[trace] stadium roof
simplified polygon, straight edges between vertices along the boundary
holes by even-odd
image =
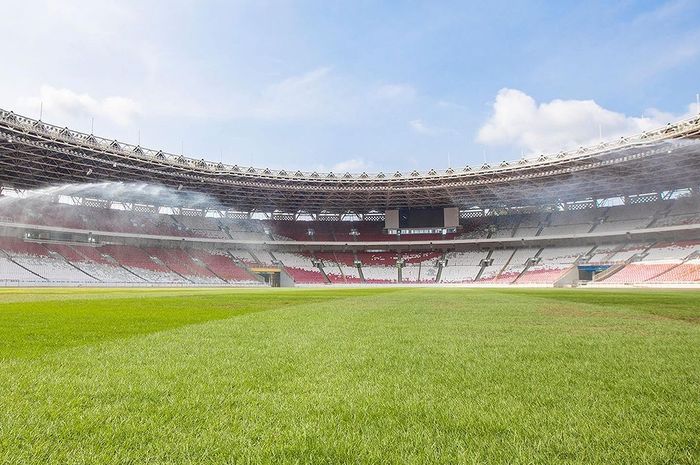
[[[321,173],[234,166],[170,154],[74,131],[0,110],[0,184],[19,189],[30,189],[67,183],[90,183],[106,181],[147,182],[209,195],[218,206],[237,211],[258,211],[360,213],[405,207],[421,208],[428,207],[494,208],[544,205],[573,201],[700,187],[700,116],[668,125],[657,130],[571,151],[490,165],[423,172],[365,173]]]

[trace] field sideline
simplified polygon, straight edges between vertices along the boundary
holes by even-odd
[[[700,292],[643,290],[451,289],[399,288],[259,290],[201,289],[0,289],[0,464],[39,463],[61,464],[388,463],[545,463],[630,464],[657,463],[700,464]]]

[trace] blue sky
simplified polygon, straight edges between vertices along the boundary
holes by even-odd
[[[106,1],[9,1],[0,23],[12,45],[4,47],[3,71],[0,75],[0,107],[37,117],[42,102],[45,121],[88,132],[94,117],[96,134],[137,143],[178,153],[244,165],[342,171],[384,171],[441,168],[515,159],[590,143],[648,129],[696,112],[695,96],[700,90],[700,1],[546,2],[385,2],[201,1],[138,2]]]

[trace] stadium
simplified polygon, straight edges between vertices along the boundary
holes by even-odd
[[[4,389],[0,425],[6,428],[2,458],[8,463],[236,462],[347,463],[561,462],[695,462],[698,457],[698,293],[700,282],[700,116],[600,145],[512,162],[421,173],[313,173],[232,166],[173,155],[63,128],[0,110],[0,270],[2,309],[0,384]],[[659,419],[679,423],[645,426]],[[274,287],[307,287],[295,292]],[[587,289],[555,291],[550,287]]]
[[[62,128],[0,110],[0,180],[5,198],[0,204],[2,235],[2,281],[5,285],[175,285],[270,285],[274,286],[404,284],[412,285],[631,286],[692,286],[700,283],[700,117],[674,123],[659,129],[576,150],[483,166],[404,173],[311,173],[232,166],[178,156]]]
[[[4,53],[0,75],[0,465],[208,464],[528,464],[700,464],[700,93],[700,2],[664,0],[605,2],[272,2],[30,0],[3,4]]]

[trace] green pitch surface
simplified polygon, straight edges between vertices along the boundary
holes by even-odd
[[[700,464],[700,292],[411,289],[342,290],[0,290],[0,464],[81,464],[368,463],[385,464],[475,463]]]

